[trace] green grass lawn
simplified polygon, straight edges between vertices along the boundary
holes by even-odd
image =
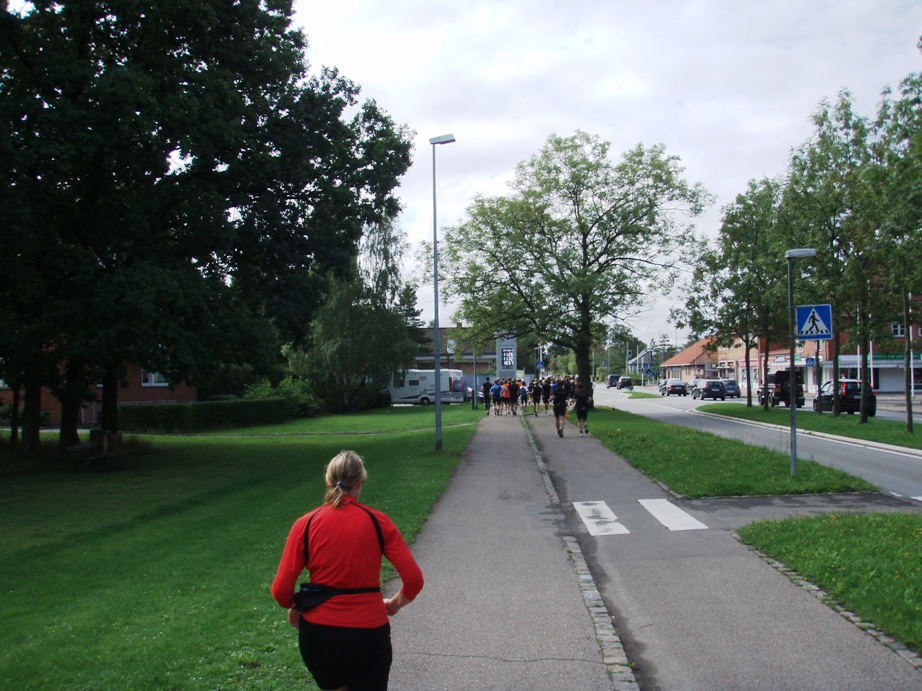
[[[623,411],[599,407],[591,414],[591,429],[604,445],[652,478],[666,485],[673,491],[686,497],[795,494],[864,491],[872,491],[876,488],[867,482],[843,472],[808,460],[800,460],[796,478],[790,478],[790,456],[786,454],[684,427],[671,425]]]
[[[388,513],[411,541],[447,483],[482,414],[460,405],[443,410],[443,451],[434,453],[433,409],[401,408],[364,414],[302,421],[274,429],[271,436],[149,436],[124,462],[122,471],[105,473],[51,472],[4,476],[0,494],[3,529],[0,533],[0,586],[3,592],[4,623],[0,633],[0,689],[273,689],[314,688],[297,652],[296,634],[268,592],[284,542],[293,521],[321,502],[325,462],[345,447],[356,450],[365,460],[369,475],[361,500]],[[348,436],[331,436],[337,430],[348,432]]]
[[[859,416],[844,413],[835,418],[829,411],[819,414],[806,407],[797,410],[796,420],[798,430],[806,430],[907,447],[922,450],[922,430],[917,434],[906,433],[905,421],[871,418],[864,424],[859,423]],[[755,405],[749,409],[744,403],[722,403],[699,406],[699,411],[782,426],[790,428],[790,408],[784,407],[769,408],[766,412],[761,406]]]
[[[890,514],[852,515],[831,514],[826,516],[757,522],[738,531],[742,540],[781,562],[827,592],[838,602],[917,652],[922,652],[922,514]]]

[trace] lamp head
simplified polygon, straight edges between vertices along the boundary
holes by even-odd
[[[456,141],[453,134],[445,134],[436,137],[430,138],[429,143],[433,145],[440,144],[446,144],[451,143]]]
[[[802,248],[789,250],[785,254],[785,259],[806,258],[815,257],[817,253],[815,249],[811,248]]]

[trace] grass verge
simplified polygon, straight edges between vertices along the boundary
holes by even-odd
[[[351,447],[364,457],[370,476],[362,500],[388,513],[411,541],[448,482],[480,416],[467,407],[451,406],[443,411],[443,451],[435,453],[431,410],[412,408],[291,423],[286,434],[277,428],[266,436],[144,437],[149,443],[124,461],[121,472],[97,473],[50,472],[6,476],[0,490],[0,509],[5,521],[0,537],[0,584],[4,599],[4,625],[0,631],[0,689],[270,689],[315,688],[298,656],[296,636],[268,591],[292,521],[322,501],[324,464],[340,450]],[[333,429],[349,429],[349,436],[331,436]]]
[[[922,652],[922,514],[887,514],[855,515],[830,514],[825,516],[757,522],[738,531],[742,541],[781,562],[826,592],[841,605],[917,652]]]
[[[910,434],[906,432],[904,421],[869,418],[868,423],[860,424],[858,415],[842,414],[835,418],[829,411],[819,414],[807,408],[797,410],[797,430],[805,430],[900,446],[922,450],[922,435]],[[744,403],[722,403],[701,406],[697,409],[704,412],[771,424],[790,428],[790,409],[786,407],[769,408],[767,412],[760,406],[747,407]]]
[[[691,498],[711,496],[770,495],[872,491],[876,489],[872,484],[841,471],[807,460],[799,460],[797,477],[790,478],[790,459],[789,455],[692,429],[668,424],[619,410],[597,408],[592,415],[590,428],[605,446],[653,479],[662,483],[680,495]]]

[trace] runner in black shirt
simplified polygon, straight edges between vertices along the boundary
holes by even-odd
[[[557,430],[558,437],[563,437],[563,428],[566,422],[567,405],[568,397],[567,389],[562,381],[558,383],[553,396],[553,411],[555,418],[555,423]]]

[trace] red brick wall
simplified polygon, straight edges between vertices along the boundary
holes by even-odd
[[[118,398],[120,404],[131,403],[187,403],[197,400],[197,389],[184,384],[177,385],[172,389],[165,385],[143,385],[142,368],[132,365],[128,365],[126,375],[128,386],[119,389]],[[56,426],[60,424],[61,407],[59,403],[48,390],[43,388],[41,396],[41,408],[49,425]],[[98,418],[100,403],[85,403],[81,418],[81,424],[92,425]],[[12,401],[12,390],[8,388],[0,388],[0,405],[9,405]],[[20,392],[20,402],[22,399],[22,392]],[[101,387],[98,391],[101,398]]]

